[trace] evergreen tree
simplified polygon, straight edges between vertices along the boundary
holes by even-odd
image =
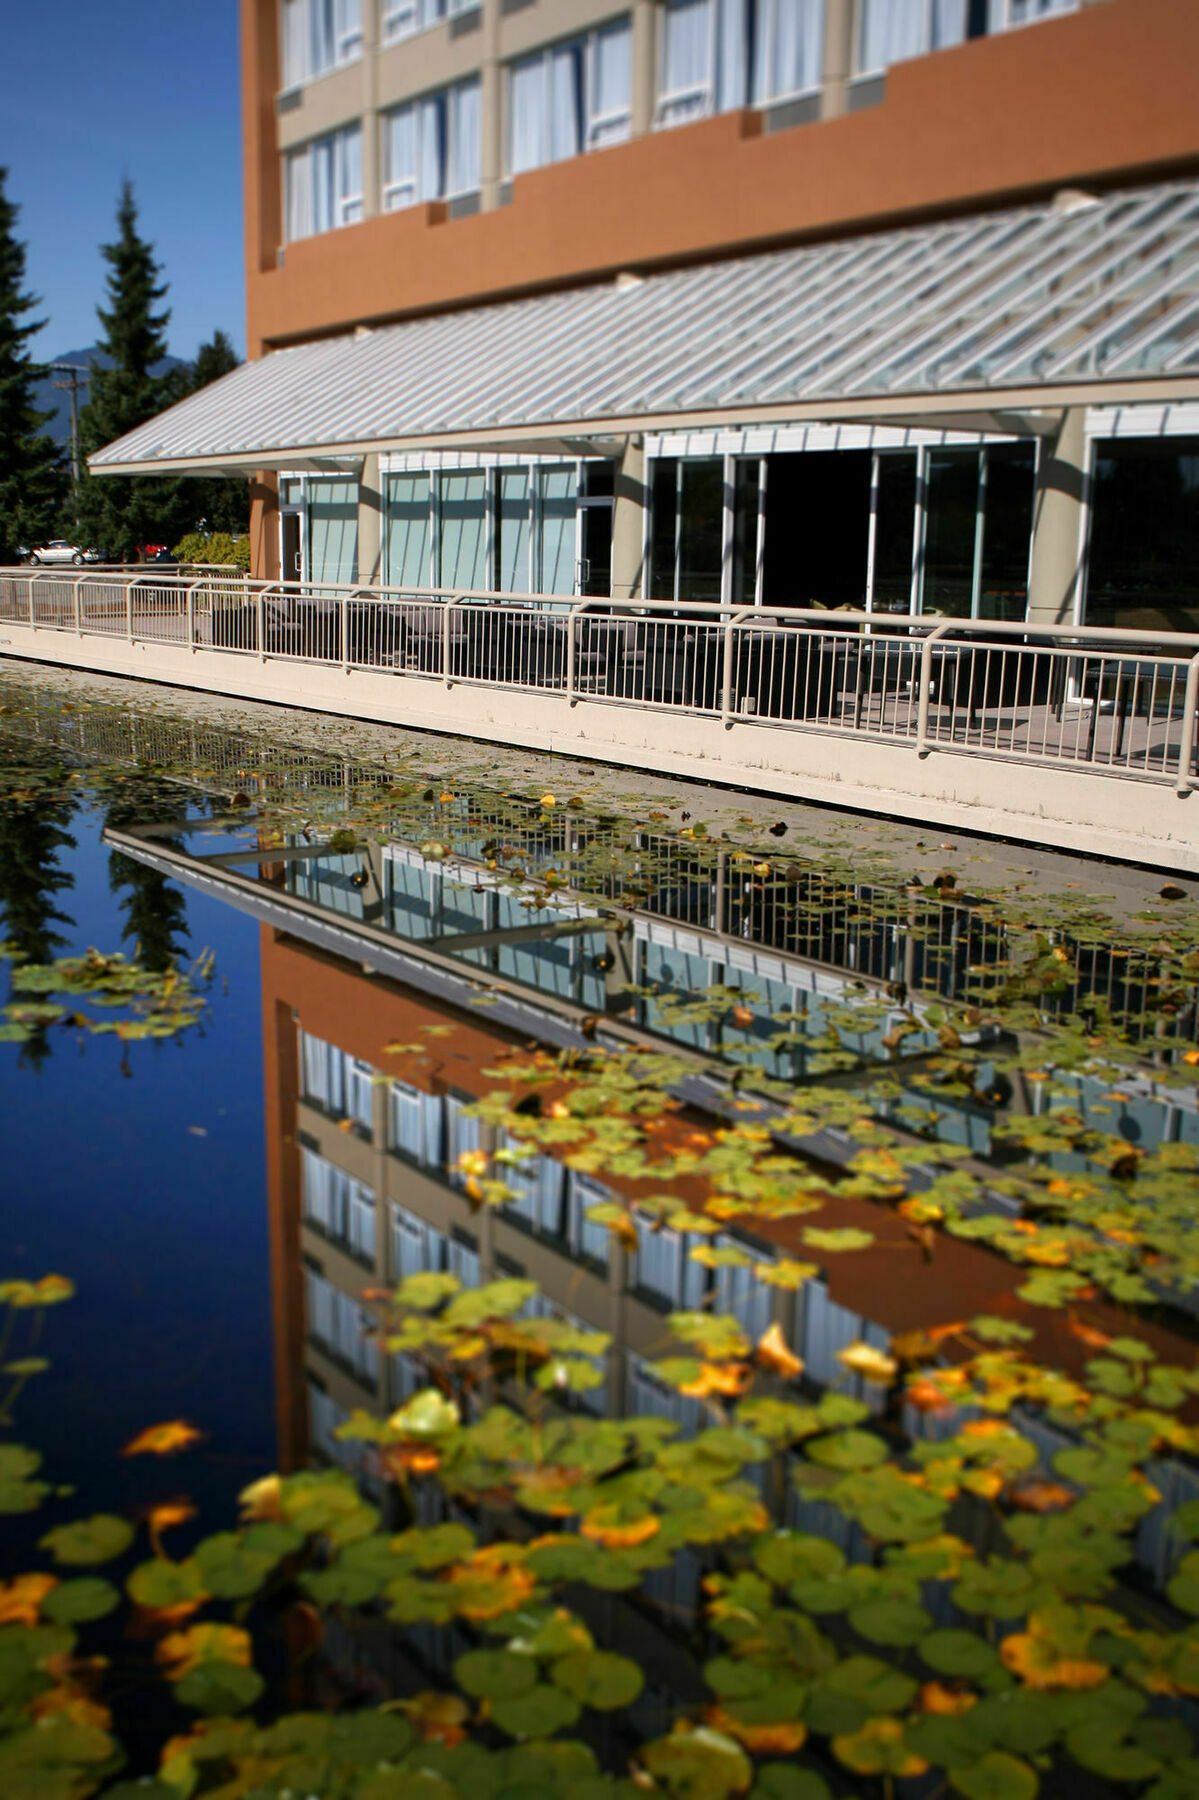
[[[29,318],[37,300],[23,291],[26,247],[13,236],[19,208],[5,197],[7,170],[0,166],[0,564],[14,561],[18,547],[32,548],[50,535],[65,488],[65,463],[61,450],[42,429],[52,415],[36,410],[33,397],[34,385],[46,372],[31,360],[28,344],[44,323]]]
[[[108,307],[96,308],[104,333],[99,347],[111,360],[111,367],[92,366],[89,400],[80,413],[80,450],[83,459],[149,419],[179,396],[169,378],[152,373],[165,356],[169,309],[156,310],[168,292],[151,245],[139,235],[137,209],[131,182],[123,181],[118,205],[116,241],[101,248],[109,267],[107,282]],[[165,532],[169,537],[180,502],[179,483],[150,478],[82,475],[78,499],[79,528],[88,541],[104,547],[111,556],[131,560],[138,545]]]
[[[109,890],[125,894],[120,906],[127,919],[121,937],[134,945],[136,958],[145,968],[162,973],[176,960],[187,940],[186,905],[183,893],[162,874],[121,853],[112,852],[109,862]],[[122,783],[119,792],[106,809],[105,828],[121,829],[133,825],[169,822],[179,817],[183,806],[178,786],[154,774],[139,772]],[[183,847],[180,839],[162,840],[177,848]]]
[[[0,904],[8,953],[21,962],[48,964],[68,943],[57,925],[73,926],[74,920],[57,906],[57,897],[74,886],[74,876],[59,863],[59,851],[75,848],[75,840],[66,829],[75,809],[74,797],[63,786],[66,771],[37,757],[19,742],[5,741],[0,776]],[[52,1051],[46,1026],[35,1025],[22,1048],[20,1061],[38,1069]]]
[[[236,538],[249,530],[249,485],[247,479],[231,478],[192,479],[186,483],[185,497],[189,511],[184,524],[185,531],[197,530],[202,519],[209,532],[225,532]],[[211,340],[201,345],[189,370],[183,371],[191,376],[187,392],[196,392],[237,368],[240,362],[228,334],[217,328]]]

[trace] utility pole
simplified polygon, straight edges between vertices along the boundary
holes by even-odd
[[[73,487],[77,491],[79,482],[78,434],[78,392],[81,384],[86,385],[90,379],[90,367],[61,363],[51,363],[48,368],[55,374],[65,374],[70,378],[66,381],[53,381],[53,387],[70,392],[70,433],[71,467]]]

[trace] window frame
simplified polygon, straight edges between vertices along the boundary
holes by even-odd
[[[358,119],[292,147],[282,154],[284,245],[295,243],[361,222],[365,215],[363,172],[362,120]],[[328,223],[318,223],[318,194],[317,171],[320,159],[327,156],[331,159],[330,189],[333,215]],[[306,229],[293,230],[293,187],[300,165],[307,163]],[[350,186],[347,177],[356,168],[357,192]],[[356,153],[351,153],[351,144],[357,139]]]
[[[583,31],[545,44],[505,63],[504,171],[506,180],[629,140],[632,128],[632,23],[630,14],[623,14]],[[573,52],[581,58],[577,76],[582,107],[576,147],[563,155],[553,155],[548,135],[552,112],[554,57]],[[512,97],[516,74],[539,65],[541,92],[541,144],[538,160],[518,170],[514,166],[516,110]],[[619,33],[626,38],[628,85],[625,107],[604,113],[598,111],[597,96],[600,63],[597,52],[600,38]]]
[[[463,93],[468,89],[476,90],[481,104],[481,82],[478,73],[443,87],[429,91],[389,108],[379,116],[382,139],[381,211],[389,212],[403,211],[424,204],[455,201],[480,192],[482,135],[480,106],[480,129],[474,151],[475,185],[450,189],[450,175],[453,168]],[[412,149],[411,172],[399,177],[391,169],[393,124],[403,115],[412,121]],[[431,107],[436,109],[439,142],[437,148],[437,193],[422,193],[422,176],[426,159],[424,138]],[[410,190],[411,198],[396,200],[399,190]]]
[[[282,79],[281,92],[291,93],[361,59],[365,48],[362,15],[363,0],[280,0],[278,15],[279,66]],[[319,37],[322,54],[316,60],[312,53]],[[292,23],[295,42],[289,45],[289,19]]]

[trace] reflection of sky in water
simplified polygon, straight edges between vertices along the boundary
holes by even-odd
[[[80,1053],[72,1032],[51,1028],[51,1054],[37,1071],[22,1063],[20,1045],[0,1044],[0,1129],[5,1149],[1,1270],[7,1278],[59,1271],[77,1281],[78,1297],[46,1319],[45,1348],[54,1365],[23,1401],[57,1479],[80,1484],[97,1506],[145,1498],[149,1485],[145,1460],[121,1463],[114,1453],[146,1424],[182,1415],[212,1434],[212,1455],[189,1458],[186,1481],[194,1496],[225,1512],[243,1481],[274,1461],[265,1201],[258,931],[254,923],[202,895],[186,894],[189,948],[215,950],[216,978],[203,1031],[188,1031],[180,1043],[133,1043],[127,1048],[131,1079],[121,1075],[121,1048],[114,1038],[91,1038]],[[119,945],[123,923],[96,812],[78,810],[69,825],[78,847],[60,854],[75,883],[58,903],[77,923],[60,928],[71,942],[60,954]],[[160,1472],[163,1491],[174,1491],[181,1477],[166,1463]]]

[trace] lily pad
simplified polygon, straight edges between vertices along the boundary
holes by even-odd
[[[529,1692],[537,1684],[538,1672],[535,1657],[502,1650],[477,1650],[463,1654],[454,1663],[455,1678],[464,1691],[476,1699],[501,1700],[514,1699]]]
[[[989,1751],[970,1768],[949,1770],[949,1780],[952,1787],[967,1800],[1034,1800],[1039,1788],[1038,1775],[1028,1764],[1002,1751]]]
[[[61,1583],[48,1594],[42,1604],[42,1611],[45,1617],[59,1623],[68,1624],[85,1622],[105,1616],[120,1604],[120,1593],[111,1583],[99,1577],[83,1577]]]
[[[39,1539],[40,1547],[49,1550],[58,1563],[77,1566],[101,1564],[121,1555],[133,1541],[133,1527],[125,1520],[113,1514],[98,1514],[89,1518],[55,1528]]]
[[[919,1654],[927,1665],[940,1674],[976,1680],[989,1673],[998,1665],[996,1650],[983,1637],[967,1631],[954,1628],[944,1628],[930,1632],[919,1640]]]
[[[578,1701],[559,1687],[540,1682],[518,1696],[496,1701],[491,1707],[491,1717],[498,1726],[512,1736],[538,1738],[547,1737],[576,1723],[581,1709]]]
[[[555,1684],[581,1703],[601,1711],[609,1711],[629,1706],[644,1688],[644,1677],[641,1668],[629,1658],[605,1651],[586,1651],[563,1657],[551,1666],[550,1677]]]

